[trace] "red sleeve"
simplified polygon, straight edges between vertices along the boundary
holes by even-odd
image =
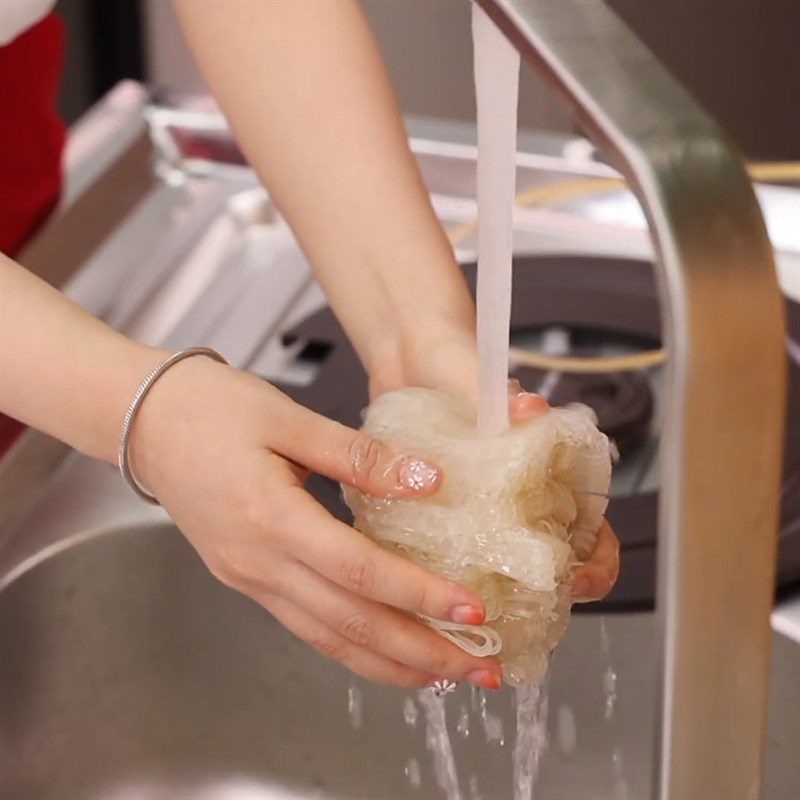
[[[61,157],[65,139],[65,128],[56,111],[56,102],[64,50],[64,33],[62,20],[52,13],[7,45],[0,48],[0,193],[0,251],[10,255],[14,254],[47,216],[58,201],[61,185]]]
[[[56,111],[56,101],[64,49],[64,32],[62,20],[52,13],[4,47],[0,47],[0,251],[10,255],[16,253],[48,215],[58,201],[61,187],[61,157],[65,139],[65,128]],[[17,421],[0,414],[0,457],[24,428]]]

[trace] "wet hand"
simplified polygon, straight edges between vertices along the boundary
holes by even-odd
[[[359,487],[364,492],[390,497],[423,497],[436,491],[441,478],[439,469],[410,453],[404,453],[303,408],[259,378],[198,357],[183,362],[165,374],[143,404],[132,442],[133,471],[152,490],[217,579],[261,604],[291,631],[326,655],[366,678],[404,686],[422,686],[436,679],[467,680],[494,689],[500,685],[498,660],[468,655],[415,618],[415,614],[474,624],[482,623],[485,611],[479,596],[384,549],[354,529],[336,520],[302,488],[310,471]]]
[[[587,561],[576,569],[573,577],[572,594],[574,602],[585,602],[599,600],[606,596],[612,589],[618,577],[620,561],[619,553],[620,545],[617,537],[607,520],[604,520],[600,528],[595,549]]]
[[[477,389],[477,357],[474,336],[467,331],[452,327],[442,329],[435,340],[429,341],[425,347],[408,347],[401,367],[393,371],[389,380],[373,379],[370,386],[372,396],[407,385],[428,387],[452,392],[468,398],[475,405]],[[619,542],[608,522],[604,521],[598,533],[597,546],[589,559],[575,570],[572,589],[575,602],[583,602],[601,599],[611,591],[619,573]],[[509,400],[509,416],[512,424],[530,419],[548,410],[550,406],[544,397],[524,390],[515,378],[508,382]]]

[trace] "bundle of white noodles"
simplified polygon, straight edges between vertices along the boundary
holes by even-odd
[[[514,685],[538,683],[546,672],[549,656],[565,630],[570,608],[569,584],[573,568],[592,552],[606,506],[611,472],[609,441],[597,428],[594,413],[583,405],[554,409],[496,436],[478,436],[474,417],[462,402],[445,393],[409,387],[380,397],[366,411],[363,430],[430,459],[442,466],[445,478],[438,492],[423,500],[381,499],[343,486],[345,500],[354,514],[356,527],[391,550],[473,589],[485,600],[487,614],[485,625],[473,626],[424,618],[426,622],[471,654],[500,656],[505,681]]]

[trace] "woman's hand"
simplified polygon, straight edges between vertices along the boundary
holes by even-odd
[[[619,540],[608,522],[604,520],[598,533],[597,543],[595,549],[588,560],[577,568],[573,577],[572,594],[574,602],[585,602],[602,599],[611,591],[618,577],[620,560],[619,554],[620,548]]]
[[[323,653],[367,678],[405,686],[421,686],[437,678],[462,679],[493,689],[500,685],[500,665],[496,659],[471,657],[413,617],[417,613],[440,619],[481,624],[485,613],[478,596],[385,550],[360,533],[332,518],[302,487],[309,470],[352,485],[366,492],[392,497],[422,497],[436,490],[441,478],[438,468],[409,453],[394,451],[385,444],[310,412],[260,379],[200,357],[177,364],[159,380],[144,404],[133,433],[132,462],[135,475],[153,491],[216,577],[260,603],[289,629]]]
[[[403,365],[387,371],[371,381],[370,390],[372,396],[407,385],[423,386],[445,390],[467,397],[475,404],[477,395],[478,365],[474,336],[470,328],[460,325],[442,324],[433,336],[421,340],[416,333],[408,335],[401,360]],[[602,599],[611,591],[617,579],[619,570],[619,540],[608,522],[604,521],[598,533],[597,546],[589,559],[575,570],[571,592],[576,603]],[[509,415],[512,423],[524,421],[544,412],[549,408],[547,401],[540,396],[523,390],[518,381],[512,379],[509,383]]]

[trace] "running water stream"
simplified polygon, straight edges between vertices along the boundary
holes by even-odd
[[[478,140],[477,185],[478,213],[477,331],[479,362],[478,411],[478,431],[486,436],[501,433],[509,427],[507,391],[512,277],[514,190],[515,186],[517,110],[520,59],[517,52],[477,4],[473,2],[472,13]],[[516,737],[512,762],[514,800],[531,800],[541,755],[546,747],[547,702],[539,687],[528,686],[516,689]],[[462,800],[454,753],[446,718],[445,696],[439,698],[424,690],[419,701],[425,714],[427,746],[432,755],[435,777],[448,800]],[[501,719],[488,713],[485,695],[478,698],[478,709],[488,744],[504,745]],[[460,710],[457,730],[462,739],[469,735],[469,712],[463,705]],[[471,798],[478,798],[476,775],[471,777],[469,791]]]
[[[517,52],[477,4],[472,4],[472,15],[478,144],[477,177],[478,224],[477,327],[479,366],[478,407],[478,429],[485,434],[498,434],[509,426],[507,390],[512,276],[513,232],[518,87],[520,60]]]
[[[438,785],[445,793],[447,800],[462,800],[463,796],[461,793],[455,759],[446,720],[445,696],[439,696],[425,689],[419,692],[419,701],[424,711],[426,722],[426,746],[430,753],[433,760],[434,775]]]

